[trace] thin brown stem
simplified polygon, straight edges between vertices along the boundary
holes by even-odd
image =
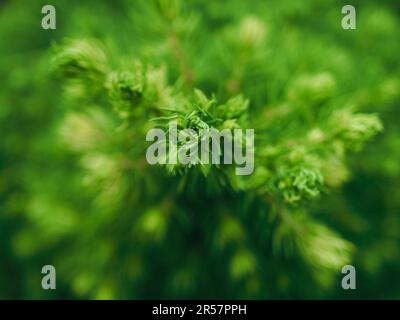
[[[174,55],[179,64],[180,70],[183,77],[186,85],[190,88],[194,87],[193,86],[194,78],[194,74],[188,63],[188,59],[183,49],[181,41],[175,31],[176,30],[171,30],[170,35],[170,39],[169,37],[171,47]]]

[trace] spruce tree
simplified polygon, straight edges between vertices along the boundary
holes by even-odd
[[[371,1],[355,2],[360,11],[356,30],[341,30],[341,5],[334,1],[186,1],[180,0],[122,1],[57,1],[57,29],[51,32],[31,27],[40,23],[40,15],[32,17],[21,12],[39,12],[40,2],[4,4],[1,34],[6,41],[1,46],[1,71],[8,73],[0,96],[2,147],[0,236],[1,242],[0,297],[40,298],[45,297],[107,299],[162,298],[333,298],[351,295],[340,287],[342,267],[350,263],[357,268],[359,288],[351,297],[399,297],[399,291],[383,284],[398,283],[393,277],[400,263],[396,247],[400,234],[398,210],[399,144],[396,106],[400,99],[399,60],[399,17],[394,0],[375,4]],[[177,121],[180,129],[255,129],[254,172],[248,176],[236,175],[233,165],[220,164],[174,165],[169,164],[151,165],[146,161],[146,133],[154,127],[167,131],[171,121]],[[55,293],[43,291],[40,286],[40,269],[47,263],[57,268],[57,289]],[[7,277],[11,269],[18,275],[16,279]],[[8,33],[6,26],[19,26]]]

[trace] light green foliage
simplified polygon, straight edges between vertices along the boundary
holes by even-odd
[[[320,189],[323,184],[323,178],[320,172],[306,168],[302,167],[296,167],[289,170],[283,170],[280,177],[277,178],[277,188],[282,194],[284,198],[287,202],[294,203],[304,198],[313,198],[317,197],[320,193]]]
[[[122,71],[114,73],[110,77],[110,85],[109,83],[110,98],[113,100],[116,107],[116,111],[123,117],[129,116],[133,111],[136,106],[140,104],[143,94],[143,83],[142,76],[140,71],[135,73]]]
[[[94,40],[68,40],[61,46],[57,46],[50,65],[53,69],[53,73],[57,75],[60,79],[68,79],[77,86],[79,85],[88,91],[103,89],[103,85],[108,69],[106,55],[98,42]]]
[[[397,248],[400,235],[400,132],[398,124],[400,93],[399,35],[400,23],[395,1],[354,1],[359,11],[356,30],[341,30],[341,6],[334,0],[280,1],[123,0],[77,2],[60,0],[57,4],[57,29],[50,32],[38,28],[41,4],[37,1],[4,3],[0,12],[0,76],[2,87],[0,94],[0,169],[0,297],[117,299],[154,298],[349,298],[340,287],[342,265],[353,264],[357,270],[357,290],[351,293],[352,298],[399,298],[400,258]],[[236,176],[233,165],[149,165],[144,157],[149,144],[145,138],[149,129],[162,128],[167,133],[171,121],[177,121],[178,130],[255,129],[255,170],[251,176]],[[47,263],[57,268],[57,292],[45,292],[40,287],[40,269]]]

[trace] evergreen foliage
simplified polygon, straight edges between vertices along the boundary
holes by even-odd
[[[230,1],[170,0],[71,1],[56,1],[57,29],[53,31],[40,30],[40,1],[10,1],[0,5],[0,72],[2,87],[0,94],[0,191],[0,298],[80,298],[101,299],[180,298],[400,298],[400,258],[398,248],[400,237],[400,130],[397,119],[400,96],[400,15],[397,1],[353,1],[359,13],[356,30],[341,29],[341,2],[332,0],[280,1]],[[250,176],[237,176],[232,165],[149,165],[146,160],[146,134],[151,127],[167,130],[170,121],[178,122],[178,130],[255,128],[255,172]],[[40,289],[41,267],[49,263],[57,268],[57,290],[53,292]],[[342,266],[352,264],[357,268],[357,290],[344,291],[340,286]]]

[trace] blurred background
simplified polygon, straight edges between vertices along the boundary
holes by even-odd
[[[189,1],[170,0],[66,1],[2,1],[0,7],[0,299],[135,299],[158,298],[353,299],[400,299],[400,127],[398,123],[400,96],[400,4],[398,0],[352,1],[357,13],[357,30],[344,30],[341,26],[343,2],[334,0],[272,1],[263,0]],[[170,107],[192,99],[194,88],[199,88],[208,98],[213,95],[226,110],[243,107],[245,119],[232,117],[230,124],[242,123],[256,130],[256,171],[251,177],[240,179],[218,167],[205,174],[196,169],[176,173],[160,166],[152,167],[140,160],[146,151],[145,133],[158,106]],[[357,289],[344,291],[341,286],[341,267],[347,264],[355,265],[357,273]],[[57,271],[57,290],[41,289],[42,265],[54,265]],[[56,30],[43,30],[41,9],[47,3],[56,7]],[[242,100],[228,100],[238,95],[249,101],[248,107]]]

